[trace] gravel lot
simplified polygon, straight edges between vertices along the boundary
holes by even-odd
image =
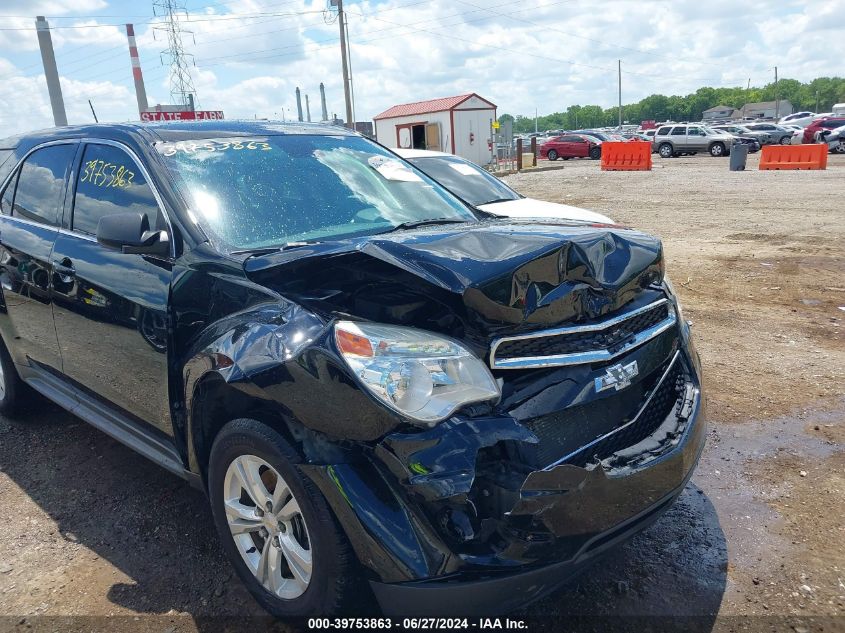
[[[759,172],[753,155],[747,172],[728,172],[727,160],[698,156],[656,161],[653,172],[600,172],[598,162],[571,160],[562,170],[509,176],[507,182],[528,196],[594,209],[663,238],[672,280],[685,305],[704,364],[710,426],[709,443],[693,482],[670,513],[611,558],[553,596],[526,609],[525,614],[624,615],[692,615],[706,629],[845,630],[845,396],[845,309],[845,156],[831,156],[827,172]],[[182,482],[49,403],[43,402],[16,420],[0,419],[0,617],[0,629],[87,630],[104,627],[95,616],[120,615],[110,628],[157,631],[208,630],[211,616],[258,616],[262,613],[224,561],[203,496]],[[32,618],[39,615],[93,618]]]

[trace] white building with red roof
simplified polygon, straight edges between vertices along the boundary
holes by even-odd
[[[474,93],[392,106],[374,117],[374,127],[377,140],[385,146],[394,148],[421,149],[450,152],[482,165],[489,163],[493,157],[491,142],[491,124],[496,118],[496,105]]]

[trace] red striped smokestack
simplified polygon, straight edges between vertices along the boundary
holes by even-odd
[[[140,61],[135,39],[134,28],[133,24],[126,24],[126,30],[128,38],[130,56],[133,75],[139,112],[139,118],[143,118],[143,113],[148,109],[148,105],[140,63]]]

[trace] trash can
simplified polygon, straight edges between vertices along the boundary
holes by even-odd
[[[730,159],[730,171],[744,171],[746,166],[748,151],[748,146],[744,144],[736,144],[731,148]]]

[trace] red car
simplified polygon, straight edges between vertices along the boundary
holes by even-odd
[[[597,161],[601,156],[601,141],[597,139],[584,135],[576,134],[568,134],[552,138],[544,143],[539,150],[541,158],[547,158],[553,161],[559,158],[567,159],[575,157],[588,157]]]
[[[815,143],[815,133],[822,130],[831,130],[845,125],[845,117],[841,116],[834,116],[832,117],[824,117],[814,121],[804,129],[803,143],[808,144]]]

